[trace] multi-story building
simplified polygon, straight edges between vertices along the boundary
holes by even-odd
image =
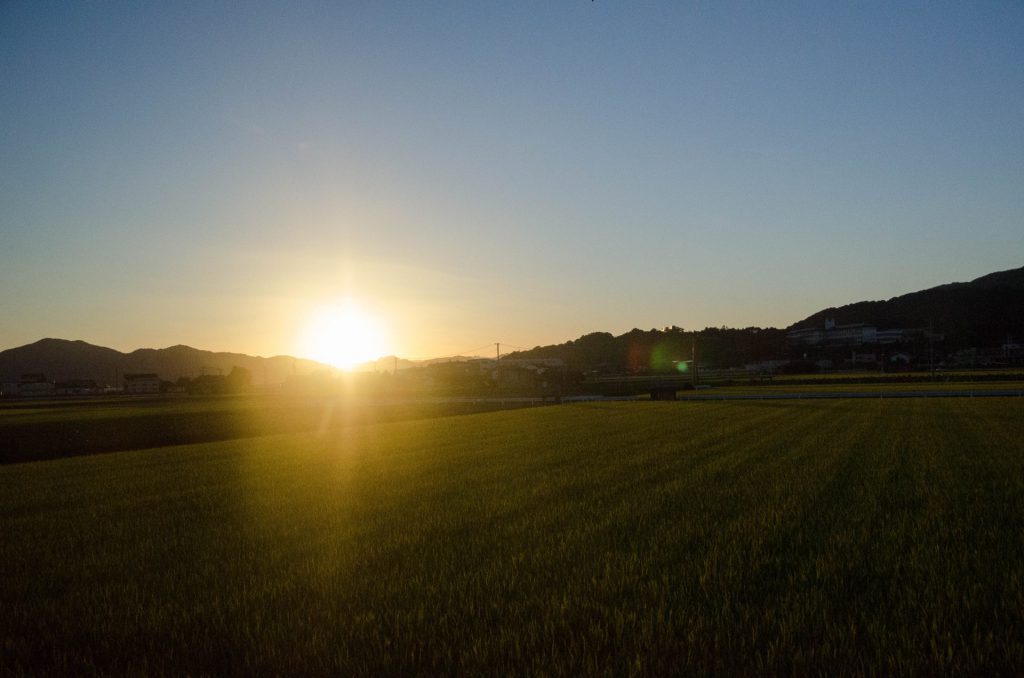
[[[152,373],[141,373],[137,374],[124,374],[124,392],[131,394],[158,393],[160,392],[161,381],[157,375]]]
[[[44,396],[53,395],[55,390],[54,383],[47,380],[44,374],[40,373],[22,374],[18,383],[18,395],[23,397]]]
[[[790,344],[812,346],[854,346],[877,343],[878,339],[878,332],[875,326],[863,323],[837,325],[833,319],[825,319],[824,328],[810,328],[791,330],[787,333],[787,340]]]

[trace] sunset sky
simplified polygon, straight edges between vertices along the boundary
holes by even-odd
[[[598,329],[619,334],[634,327],[785,326],[827,306],[894,295],[1024,265],[1024,5],[1015,2],[781,3],[583,1],[545,2],[43,2],[0,2],[0,350],[48,337],[79,339],[123,350],[179,344],[262,355],[309,354],[327,309],[353,308],[376,324],[381,352],[417,358],[452,354],[496,341],[522,346],[561,342]]]

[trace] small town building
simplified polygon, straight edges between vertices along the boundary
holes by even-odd
[[[55,386],[55,393],[58,395],[89,395],[99,393],[99,388],[95,381],[90,379],[76,379],[63,382],[58,382]]]
[[[141,373],[137,374],[124,374],[124,392],[130,394],[159,393],[161,388],[161,381],[157,375],[152,373]]]
[[[43,373],[30,373],[28,374],[22,374],[18,383],[18,396],[23,397],[49,396],[54,394],[55,390],[53,382],[48,381]]]
[[[858,323],[842,325],[838,324],[832,319],[826,319],[823,328],[808,328],[791,330],[787,332],[787,342],[793,345],[818,346],[854,346],[878,343],[878,332],[875,326],[862,323]]]

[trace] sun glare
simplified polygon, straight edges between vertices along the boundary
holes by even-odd
[[[377,318],[365,312],[351,300],[320,309],[312,318],[303,343],[303,355],[314,360],[332,365],[341,369],[349,370],[362,363],[376,359],[388,351],[386,332]]]

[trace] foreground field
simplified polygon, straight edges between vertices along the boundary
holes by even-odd
[[[289,434],[0,467],[2,673],[448,673],[516,672],[534,674],[710,672],[726,673],[1022,673],[1024,657],[1024,402],[1020,399],[735,403],[601,403],[347,427],[322,434]]]

